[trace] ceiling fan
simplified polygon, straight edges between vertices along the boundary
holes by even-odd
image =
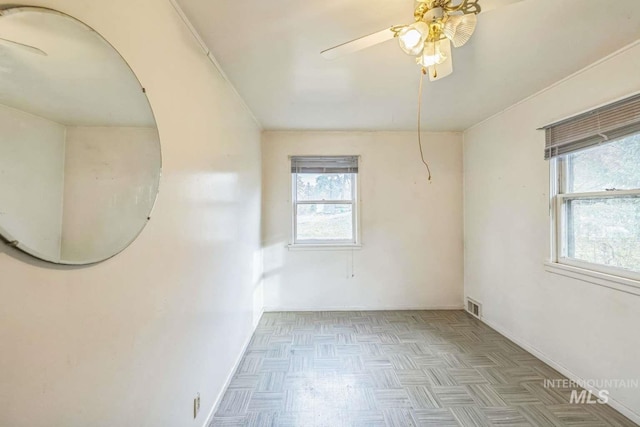
[[[14,41],[2,38],[0,38],[0,43],[7,46],[17,48],[31,53],[40,55],[44,56],[48,56],[47,53],[40,49],[35,47]]]
[[[450,75],[453,71],[451,44],[455,47],[460,47],[467,43],[475,31],[478,14],[500,6],[515,3],[522,0],[417,0],[414,14],[414,23],[406,25],[398,25],[339,45],[321,52],[321,55],[327,59],[333,59],[339,56],[357,51],[397,38],[401,49],[406,53],[417,58],[416,62],[424,71],[428,69],[430,81],[435,81]]]

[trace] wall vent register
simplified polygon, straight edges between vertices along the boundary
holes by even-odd
[[[466,308],[469,313],[475,317],[480,318],[482,313],[482,308],[481,304],[472,299],[468,298],[467,299],[467,306]]]

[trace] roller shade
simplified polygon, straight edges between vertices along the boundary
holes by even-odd
[[[573,152],[618,139],[640,131],[640,95],[634,96],[554,124],[544,127],[546,134],[545,159],[554,157]]]
[[[291,158],[291,173],[358,173],[358,156],[295,156]]]

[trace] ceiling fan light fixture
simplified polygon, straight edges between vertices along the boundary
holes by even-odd
[[[392,38],[397,38],[401,49],[408,54],[414,56],[423,73],[429,70],[429,77],[431,81],[436,81],[453,73],[453,63],[451,51],[451,46],[460,47],[468,43],[476,30],[477,22],[477,15],[484,11],[493,9],[500,3],[512,4],[523,0],[416,0],[412,23],[407,25],[397,25],[373,34],[350,41],[321,52],[322,56],[328,59],[333,58],[340,54],[357,51],[383,42]],[[481,8],[479,1],[483,4]]]
[[[442,30],[446,37],[451,40],[456,48],[462,46],[468,42],[475,31],[477,24],[477,15],[473,14],[455,15],[450,15],[444,23]]]
[[[432,82],[437,81],[450,75],[453,73],[453,62],[451,58],[448,58],[441,64],[434,65],[428,68],[429,80]]]
[[[427,42],[421,56],[416,59],[417,64],[427,68],[432,66],[441,64],[449,58],[451,54],[450,43],[448,39],[444,39],[434,42]]]
[[[418,21],[401,29],[398,33],[398,39],[401,49],[406,53],[413,56],[419,56],[423,51],[425,42],[429,34],[429,27],[424,21]]]

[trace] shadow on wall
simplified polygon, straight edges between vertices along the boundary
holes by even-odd
[[[283,241],[277,241],[279,242],[264,245],[262,251],[263,260],[261,280],[263,289],[268,286],[272,295],[279,295],[281,287],[280,285],[281,277],[281,273],[284,266],[284,255],[285,251],[284,247],[288,244]]]

